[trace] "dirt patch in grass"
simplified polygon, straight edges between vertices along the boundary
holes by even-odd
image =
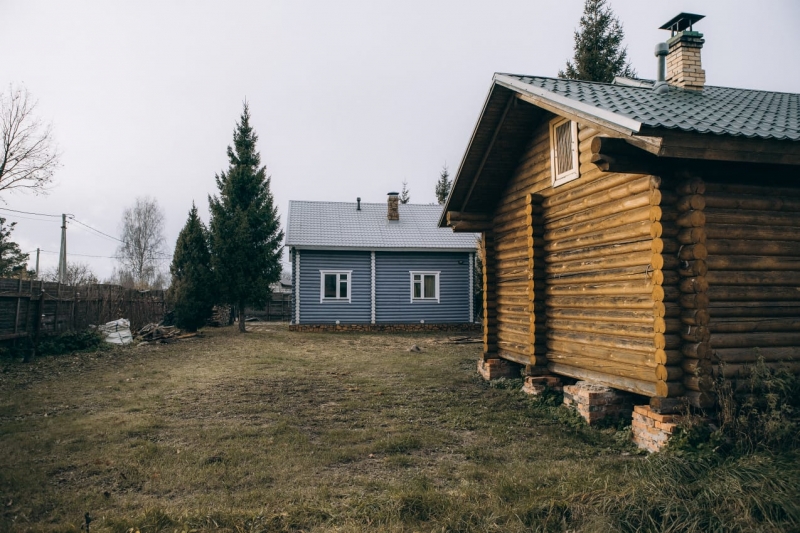
[[[271,531],[496,531],[561,530],[592,513],[576,494],[597,496],[600,485],[616,496],[623,490],[624,471],[642,461],[618,431],[589,429],[564,410],[521,394],[517,384],[489,385],[478,378],[474,369],[480,346],[444,344],[445,335],[317,334],[288,332],[285,327],[271,325],[241,336],[233,327],[206,331],[205,336],[173,344],[123,348],[98,353],[40,359],[29,365],[5,363],[0,380],[0,531],[79,531],[87,511],[93,518],[92,531],[179,531],[186,530]],[[414,343],[423,349],[418,353],[406,351]]]

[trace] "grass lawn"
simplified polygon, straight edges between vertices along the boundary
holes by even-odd
[[[665,466],[636,453],[627,441],[627,431],[587,429],[570,411],[519,393],[519,382],[488,384],[475,371],[480,344],[455,345],[444,342],[446,335],[314,334],[288,332],[284,326],[271,325],[241,336],[232,328],[206,329],[204,337],[166,345],[118,348],[97,353],[43,358],[30,364],[0,363],[0,531],[79,531],[86,511],[92,516],[91,531],[301,531],[606,531],[619,529],[660,531],[659,524],[675,523],[669,509],[652,512],[653,501],[673,500],[680,516],[692,514],[692,505],[703,505],[696,494],[681,495],[647,474]],[[731,507],[731,520],[756,520],[766,532],[797,524],[796,510],[769,512],[797,495],[795,457],[767,459],[776,473],[743,491],[769,491],[770,507],[752,515]],[[720,516],[696,523],[704,530],[727,519]],[[413,343],[423,348],[420,353],[406,351]]]

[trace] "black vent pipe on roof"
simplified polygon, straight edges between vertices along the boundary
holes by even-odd
[[[359,197],[357,197],[357,210],[360,211],[361,209],[360,205],[361,201],[361,198]]]
[[[657,94],[662,94],[669,91],[669,86],[665,80],[666,76],[666,58],[669,52],[669,47],[667,43],[663,42],[657,44],[655,48],[655,54],[658,59],[657,80],[653,88]]]

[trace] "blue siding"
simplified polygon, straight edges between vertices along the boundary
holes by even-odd
[[[423,320],[427,323],[460,323],[471,322],[469,315],[469,300],[470,296],[469,279],[469,254],[456,252],[443,253],[429,252],[376,252],[376,323],[418,323]],[[411,292],[410,271],[440,271],[440,301],[411,302]]]
[[[359,252],[300,250],[300,324],[332,324],[339,320],[341,324],[371,323],[371,259],[370,252]],[[321,270],[352,270],[351,285],[351,301],[320,302]]]
[[[291,302],[291,323],[296,325],[296,287],[297,280],[296,282],[295,254],[296,252],[294,248],[291,248],[289,255],[291,266],[291,281],[292,285]]]

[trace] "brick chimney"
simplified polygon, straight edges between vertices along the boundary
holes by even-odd
[[[670,30],[672,35],[667,41],[668,49],[668,54],[666,58],[666,82],[672,86],[692,90],[702,90],[705,83],[705,72],[702,68],[701,61],[701,50],[704,43],[703,34],[692,30],[694,24],[705,16],[688,13],[681,13],[665,24],[660,29]]]
[[[395,192],[388,192],[388,206],[387,219],[390,221],[399,221],[399,193]]]

